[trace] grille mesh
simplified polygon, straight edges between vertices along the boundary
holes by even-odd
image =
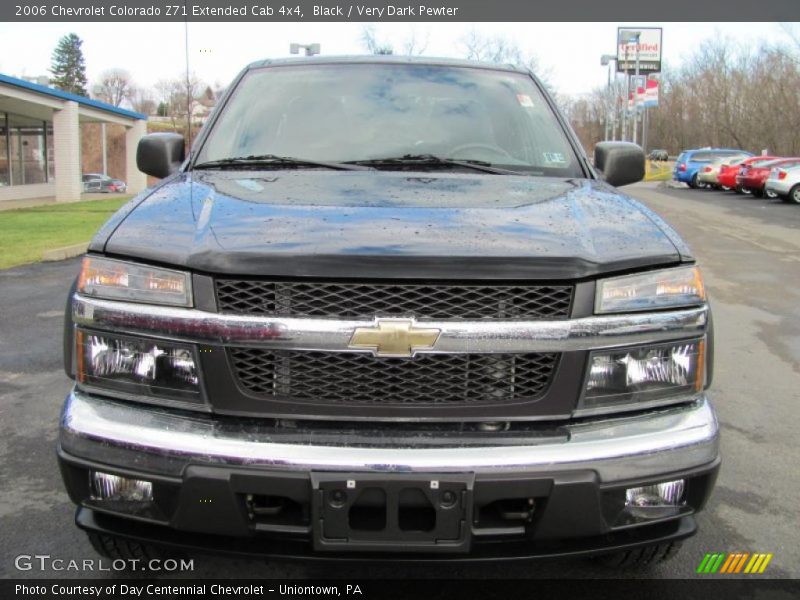
[[[434,319],[526,318],[555,319],[569,317],[574,287],[570,285],[485,285],[342,283],[312,282],[308,283],[226,279],[216,281],[216,292],[221,312],[286,316],[336,318],[371,318],[376,315],[385,316],[412,316]]]
[[[243,388],[253,395],[296,402],[320,404],[393,405],[494,404],[535,399],[545,393],[551,381],[558,357],[557,353],[515,354],[421,354],[411,359],[375,357],[367,354],[284,351],[246,348],[229,348],[237,379]]]

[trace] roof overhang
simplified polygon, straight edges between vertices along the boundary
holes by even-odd
[[[79,119],[84,122],[101,122],[118,124],[130,127],[135,121],[148,119],[146,115],[124,109],[92,99],[0,74],[0,112],[8,112],[36,119],[51,120],[53,111],[63,109],[66,103],[71,101],[78,104]]]

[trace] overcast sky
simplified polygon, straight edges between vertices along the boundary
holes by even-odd
[[[666,63],[677,65],[703,40],[726,36],[753,48],[761,41],[788,41],[787,36],[777,23],[615,23],[439,23],[428,25],[393,23],[375,24],[378,38],[392,44],[397,52],[412,34],[420,41],[427,42],[426,56],[463,57],[462,39],[472,29],[487,36],[501,35],[516,43],[524,53],[537,56],[541,65],[550,71],[550,79],[558,93],[581,94],[605,83],[608,71],[600,65],[600,54],[614,53],[617,26],[663,26],[663,52]],[[0,73],[16,76],[48,74],[52,51],[60,37],[74,31],[85,41],[83,47],[90,84],[105,69],[119,67],[127,69],[139,85],[152,86],[156,81],[181,75],[184,71],[184,23],[145,23],[0,23]],[[227,85],[242,66],[256,59],[289,56],[289,42],[321,43],[323,55],[358,54],[365,52],[360,40],[364,23],[189,23],[190,69],[206,82]]]

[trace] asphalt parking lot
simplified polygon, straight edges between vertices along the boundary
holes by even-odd
[[[703,268],[713,304],[716,332],[716,370],[712,393],[722,424],[723,465],[715,493],[706,512],[699,516],[700,534],[687,541],[676,558],[651,570],[649,577],[692,577],[705,552],[774,552],[774,557],[764,577],[800,577],[800,535],[797,528],[800,452],[797,433],[800,393],[800,206],[725,192],[671,188],[661,184],[638,184],[625,189],[668,220],[688,240]],[[73,571],[16,571],[13,558],[21,554],[45,554],[69,560],[96,557],[83,534],[72,525],[73,507],[63,492],[54,453],[60,405],[70,383],[61,370],[61,329],[66,292],[79,266],[77,259],[0,271],[0,479],[3,483],[0,498],[0,577],[79,577],[89,575]],[[529,563],[448,566],[424,565],[351,566],[252,561],[196,555],[191,577],[343,578],[347,579],[429,577],[453,578],[588,577],[626,577],[643,575],[607,570],[585,560],[553,560]],[[122,577],[107,571],[96,576]]]

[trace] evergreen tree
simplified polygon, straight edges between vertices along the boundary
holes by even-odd
[[[83,41],[73,32],[60,39],[57,46],[52,55],[52,63],[50,71],[53,75],[51,82],[53,86],[67,92],[84,96],[88,96],[86,70],[85,62],[81,48]]]

